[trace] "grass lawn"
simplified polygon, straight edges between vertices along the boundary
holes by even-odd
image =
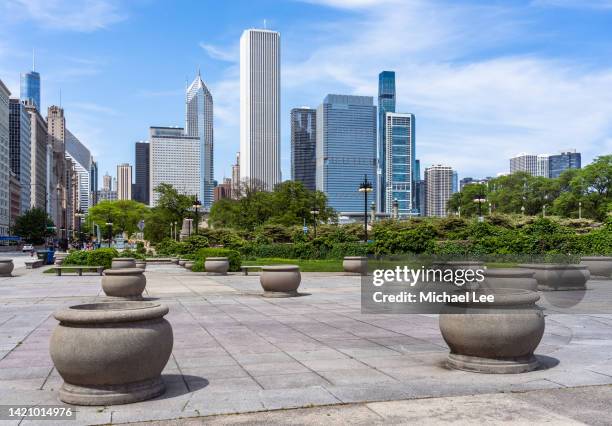
[[[299,265],[301,272],[343,272],[342,264],[342,260],[338,259],[326,260],[314,260],[294,259],[272,258],[258,258],[254,260],[243,260],[241,264],[245,266],[252,265],[262,265],[285,264],[290,264]]]

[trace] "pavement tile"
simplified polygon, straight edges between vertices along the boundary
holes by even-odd
[[[308,373],[301,373],[281,374],[257,376],[256,379],[264,389],[287,389],[292,388],[296,389],[311,386],[330,386],[329,382],[318,374],[310,372]]]

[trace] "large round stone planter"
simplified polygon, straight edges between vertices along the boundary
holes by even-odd
[[[290,297],[297,296],[298,294],[297,290],[301,282],[301,276],[299,268],[297,265],[274,265],[272,266],[263,266],[261,275],[260,276],[260,283],[264,291],[263,297]]]
[[[138,300],[142,299],[142,294],[146,286],[146,279],[143,269],[135,268],[126,268],[122,269],[114,269],[106,270],[102,279],[102,288],[105,294],[110,297]]]
[[[191,270],[194,264],[194,261],[186,261],[184,267],[189,270]]]
[[[492,289],[507,288],[537,291],[538,283],[536,279],[534,278],[535,272],[526,269],[512,268],[499,268],[497,269],[487,269],[483,270],[484,280],[480,286],[485,289]]]
[[[462,304],[448,304],[444,306],[439,318],[440,331],[451,351],[447,359],[447,365],[452,368],[481,373],[498,373],[503,374],[528,372],[537,368],[539,364],[534,352],[540,342],[544,332],[545,325],[543,312],[534,304],[539,298],[538,294],[529,290],[505,289],[492,290],[476,290],[477,295],[493,294],[496,301],[487,303],[477,302]]]
[[[136,268],[136,263],[134,258],[113,258],[112,261],[111,265],[111,269],[112,269]]]
[[[586,290],[586,283],[590,277],[590,272],[586,266],[566,264],[522,264],[517,266],[535,272],[535,279],[538,281],[538,290]]]
[[[12,272],[14,268],[14,264],[12,259],[4,258],[0,258],[0,276],[3,277],[10,277]]]
[[[179,264],[177,265],[184,267],[186,262],[188,261],[184,259],[179,259],[177,263]]]
[[[117,302],[80,305],[59,311],[53,315],[60,323],[53,332],[50,343],[50,354],[56,368],[64,381],[59,392],[59,398],[66,403],[80,405],[110,405],[131,403],[146,400],[160,395],[166,390],[160,375],[172,353],[173,339],[172,326],[163,318],[168,312],[168,307],[154,302],[123,302]]]
[[[229,269],[229,259],[226,257],[207,257],[205,260],[204,265],[206,272],[212,275],[226,275]]]
[[[343,268],[344,272],[358,274],[363,275],[367,274],[367,262],[368,258],[360,256],[348,256],[343,258]]]
[[[140,269],[145,270],[146,268],[146,261],[142,260],[136,260],[135,263],[135,267]]]
[[[612,278],[612,257],[600,256],[590,256],[586,257],[582,257],[580,265],[582,266],[586,266],[590,272],[591,275],[595,276],[608,278]]]

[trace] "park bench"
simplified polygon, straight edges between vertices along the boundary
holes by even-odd
[[[248,275],[248,271],[252,269],[254,270],[257,269],[262,270],[260,269],[264,266],[262,265],[244,265],[246,266],[241,266],[241,269],[243,273],[244,276]]]
[[[62,276],[62,271],[67,272],[76,272],[81,277],[84,271],[96,272],[97,274],[102,275],[105,266],[91,266],[73,265],[71,266],[57,266],[53,268],[55,271],[57,276]]]
[[[38,268],[42,266],[43,266],[43,260],[38,259],[35,259],[31,260],[27,260],[25,261],[26,269],[31,269]]]

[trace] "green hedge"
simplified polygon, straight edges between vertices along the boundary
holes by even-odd
[[[230,271],[240,271],[241,261],[241,253],[235,250],[220,248],[203,248],[195,252],[197,253],[193,256],[194,262],[194,266],[191,271],[198,272],[205,271],[204,264],[205,259],[209,257],[228,257]]]
[[[106,269],[111,268],[112,259],[120,256],[117,250],[113,248],[101,248],[89,251],[83,250],[78,250],[70,252],[68,256],[64,260],[63,265],[66,266],[74,265],[91,266],[102,266]]]
[[[365,256],[371,252],[371,246],[367,244],[351,242],[333,244],[329,245],[320,240],[316,240],[312,242],[304,242],[288,244],[248,244],[241,248],[241,252],[244,257],[249,259],[262,258],[308,259],[312,260],[323,259],[340,259],[346,256]]]

